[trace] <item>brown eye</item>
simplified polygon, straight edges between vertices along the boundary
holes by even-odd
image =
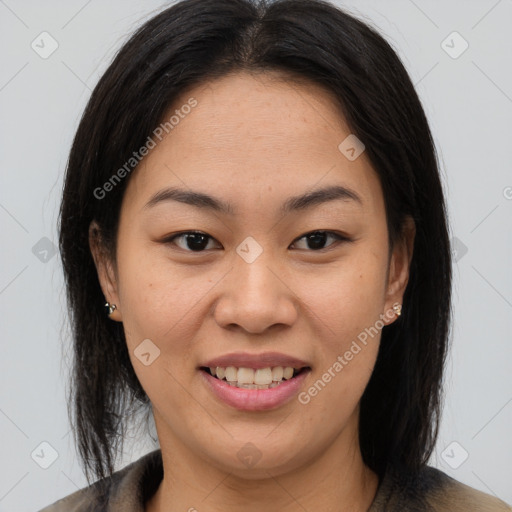
[[[336,241],[351,241],[348,238],[337,233],[329,231],[314,231],[302,236],[294,242],[294,246],[295,245],[302,240],[305,240],[307,247],[297,247],[300,249],[321,250],[330,247],[332,243],[326,246],[326,244],[330,237]]]
[[[212,237],[204,233],[191,231],[178,234],[166,239],[165,243],[173,243],[182,249],[189,251],[196,252],[200,252],[213,247],[208,247],[209,242],[214,240]],[[178,240],[182,243],[175,243],[175,240]]]

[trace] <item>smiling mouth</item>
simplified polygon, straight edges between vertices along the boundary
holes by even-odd
[[[215,378],[225,382],[231,386],[246,389],[270,389],[278,386],[285,381],[291,380],[303,373],[311,370],[310,367],[295,368],[278,366],[256,369],[243,367],[237,368],[232,366],[230,367],[200,367],[200,369]]]

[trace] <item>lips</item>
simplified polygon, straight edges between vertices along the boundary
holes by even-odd
[[[251,412],[270,410],[279,408],[292,401],[295,396],[304,388],[306,379],[311,371],[304,370],[292,378],[283,381],[272,388],[264,389],[245,389],[241,387],[234,386],[227,382],[214,377],[207,371],[199,371],[200,376],[207,388],[219,402],[242,411]]]
[[[242,367],[256,369],[260,369],[270,367],[291,367],[297,370],[308,367],[311,368],[309,363],[301,359],[281,353],[275,352],[267,352],[259,354],[252,354],[244,352],[237,352],[223,355],[206,361],[200,364],[198,368],[211,367],[233,367],[240,368]]]

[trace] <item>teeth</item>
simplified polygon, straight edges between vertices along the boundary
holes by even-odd
[[[253,384],[254,382],[254,378],[255,372],[253,369],[249,368],[240,368],[239,367],[237,376],[238,384]]]
[[[292,378],[294,370],[292,367],[286,367],[285,369],[284,367],[283,378],[287,380]]]
[[[239,382],[235,385],[240,388],[242,387],[246,389],[258,389],[258,386],[255,384],[245,383],[241,383]]]
[[[260,385],[267,385],[271,384],[273,380],[272,376],[272,372],[271,368],[266,368],[262,369],[258,369],[255,371],[254,380],[255,384]],[[240,369],[239,372],[241,371]]]
[[[225,377],[226,381],[231,382],[236,382],[237,380],[237,376],[238,370],[234,367],[230,366],[225,369]],[[218,378],[220,378],[219,375]]]
[[[272,370],[272,380],[275,381],[280,381],[283,379],[284,373],[283,367],[274,367]]]
[[[227,381],[229,385],[251,389],[264,389],[273,388],[280,384],[283,380],[288,380],[293,377],[294,371],[294,367],[284,367],[280,366],[271,368],[270,367],[258,369],[243,367],[238,368],[231,366],[227,367],[210,367],[211,373],[219,379]]]

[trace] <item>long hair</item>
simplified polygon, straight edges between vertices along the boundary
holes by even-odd
[[[88,480],[92,474],[99,479],[112,474],[130,412],[140,406],[150,408],[149,400],[138,380],[130,362],[122,324],[108,320],[103,307],[104,299],[88,244],[88,230],[92,219],[99,224],[103,247],[114,259],[121,201],[130,175],[119,181],[104,199],[96,192],[124,165],[164,118],[175,98],[187,89],[238,71],[286,73],[290,81],[310,81],[333,93],[352,132],[365,144],[366,154],[379,177],[384,197],[390,247],[400,238],[404,217],[410,214],[416,225],[414,248],[402,317],[383,329],[377,364],[361,399],[359,437],[364,462],[381,476],[389,465],[402,465],[414,472],[429,459],[437,437],[442,401],[442,380],[448,343],[451,312],[451,257],[446,211],[436,151],[424,111],[408,74],[394,50],[375,29],[324,0],[183,0],[162,11],[140,27],[119,51],[93,91],[76,132],[68,160],[59,221],[61,254],[71,316],[74,362],[69,403],[77,448]]]

